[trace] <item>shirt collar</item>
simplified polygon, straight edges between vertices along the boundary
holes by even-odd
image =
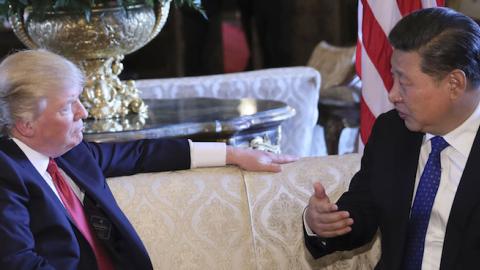
[[[20,140],[16,138],[12,138],[12,139],[19,147],[24,153],[35,168],[40,174],[41,175],[43,175],[47,170],[48,165],[49,161],[49,157],[43,154],[38,152],[31,148]]]
[[[456,150],[466,158],[468,157],[479,127],[480,125],[480,103],[479,103],[473,113],[459,126],[453,130],[443,136],[442,136],[449,144],[452,147]],[[426,132],[424,143],[428,142],[432,137],[437,136]]]

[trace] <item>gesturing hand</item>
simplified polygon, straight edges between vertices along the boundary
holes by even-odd
[[[353,221],[348,211],[338,211],[338,208],[336,204],[331,203],[329,197],[326,195],[325,190],[321,183],[317,182],[313,184],[314,189],[314,193],[310,198],[308,206],[305,215],[305,219],[311,230],[321,237],[328,238],[334,237],[346,234],[350,232]]]
[[[280,172],[281,170],[280,164],[289,163],[298,160],[298,158],[290,155],[275,154],[273,153],[245,148],[238,148],[227,146],[227,164],[236,165],[241,168],[250,171],[257,171],[276,172]]]

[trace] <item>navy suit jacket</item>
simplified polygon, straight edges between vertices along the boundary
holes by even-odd
[[[366,147],[362,158],[360,171],[353,177],[348,192],[344,193],[337,203],[340,210],[348,210],[354,221],[351,232],[343,236],[327,239],[322,239],[318,237],[310,237],[305,234],[306,245],[314,257],[319,257],[338,250],[349,250],[370,242],[378,229],[381,234],[381,257],[375,269],[400,270],[404,251],[409,215],[413,194],[420,150],[424,134],[409,131],[396,111],[392,110],[377,119]],[[478,269],[480,254],[480,138],[478,130],[473,144],[454,199],[446,228],[441,260],[439,269]]]
[[[0,139],[0,269],[51,269],[72,270],[83,269],[88,270],[97,268],[93,252],[84,238],[71,222],[65,209],[52,190],[16,144],[10,139]],[[187,140],[141,140],[136,142],[99,144],[83,142],[56,160],[58,166],[64,170],[85,193],[84,203],[89,217],[104,218],[109,227],[107,232],[97,232],[112,257],[117,269],[153,269],[145,248],[136,232],[118,206],[104,178],[146,172],[185,169],[190,167],[190,152]]]

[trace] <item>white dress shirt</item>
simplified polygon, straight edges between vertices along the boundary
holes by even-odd
[[[439,187],[433,204],[425,241],[424,254],[422,264],[422,270],[439,270],[446,227],[455,195],[471,149],[480,124],[480,103],[470,117],[456,128],[442,137],[448,142],[449,146],[444,149],[441,153],[441,163],[442,169]],[[428,133],[424,136],[420,152],[415,182],[415,190],[412,198],[414,198],[419,181],[431,151],[430,139],[436,136]],[[306,231],[309,236],[317,236],[307,225],[304,213],[303,217]]]
[[[192,142],[189,140],[191,159],[191,168],[201,167],[224,166],[226,163],[226,143],[208,142]],[[57,196],[59,200],[63,203],[59,196],[58,192],[49,173],[47,171],[49,161],[49,157],[42,154],[34,150],[18,139],[13,137],[12,139],[24,153],[35,168]],[[83,204],[84,193],[72,179],[60,168],[59,169],[61,174],[71,187],[73,191]]]
[[[434,201],[425,240],[425,244],[422,265],[422,270],[439,270],[442,253],[445,232],[454,198],[477,132],[480,124],[480,106],[477,107],[470,117],[459,126],[442,137],[448,142],[449,146],[441,152],[441,163],[442,169],[439,187]],[[430,139],[436,135],[425,134],[420,151],[419,162],[416,175],[415,190],[412,198],[414,199],[419,180],[426,164],[431,148]]]

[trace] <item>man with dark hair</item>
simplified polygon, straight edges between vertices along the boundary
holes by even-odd
[[[361,168],[352,179],[349,190],[343,194],[337,203],[331,203],[321,183],[314,183],[314,192],[305,211],[304,218],[306,246],[315,258],[340,250],[349,250],[368,243],[379,229],[381,236],[382,255],[375,269],[477,269],[480,252],[480,166],[480,136],[478,132],[480,121],[480,28],[473,20],[448,8],[432,8],[418,11],[403,18],[391,31],[389,39],[394,49],[391,60],[394,84],[388,96],[395,109],[378,117],[362,157]]]

